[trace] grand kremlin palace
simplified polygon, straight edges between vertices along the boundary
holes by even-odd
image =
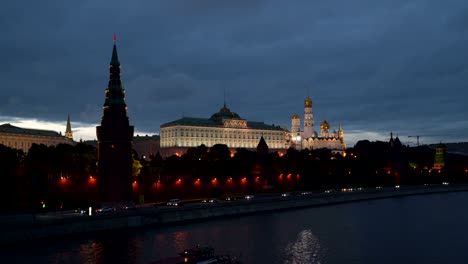
[[[232,112],[224,105],[220,110],[209,118],[200,118],[186,117],[167,123],[161,125],[160,130],[160,145],[161,156],[166,157],[175,154],[184,154],[189,147],[197,147],[203,144],[209,148],[216,144],[225,144],[232,150],[237,148],[256,149],[262,135],[271,151],[284,150],[289,147],[288,140],[288,131],[280,126],[270,125],[260,122],[248,121],[240,117],[237,113]]]

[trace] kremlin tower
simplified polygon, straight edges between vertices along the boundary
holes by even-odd
[[[108,85],[105,91],[105,100],[103,108],[103,115],[101,119],[101,126],[96,127],[98,142],[98,161],[99,189],[101,202],[126,202],[132,200],[132,186],[131,182],[132,170],[132,144],[134,127],[129,125],[129,119],[127,115],[127,107],[125,101],[125,91],[122,85],[120,77],[120,64],[118,58],[116,44],[116,38],[114,34],[114,42],[112,56],[109,68],[110,73]]]
[[[70,119],[70,115],[68,114],[66,129],[65,133],[65,137],[69,139],[73,140],[73,135],[72,133]]]

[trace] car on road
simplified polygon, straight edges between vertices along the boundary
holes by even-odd
[[[283,197],[287,197],[291,196],[291,193],[282,193],[281,196]]]
[[[305,191],[300,193],[302,194],[300,195],[311,195],[312,193],[313,192]]]
[[[203,199],[202,202],[205,203],[217,203],[220,201],[216,198],[206,198],[208,199]]]
[[[254,196],[252,195],[247,195],[244,197],[246,200],[250,200],[254,198]]]
[[[80,214],[87,214],[88,212],[88,210],[80,208],[76,208],[74,212]]]
[[[179,199],[173,199],[169,200],[166,204],[168,206],[182,206],[183,204],[183,202]]]
[[[104,206],[95,210],[96,213],[111,213],[115,211],[115,208],[108,206]]]
[[[122,206],[123,211],[124,210],[136,210],[136,207],[134,203],[129,203]]]

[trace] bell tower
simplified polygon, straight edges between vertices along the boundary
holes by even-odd
[[[292,116],[292,120],[291,133],[298,134],[300,133],[300,118],[298,114],[295,114]]]
[[[122,85],[120,77],[120,64],[118,58],[116,44],[116,37],[114,34],[114,42],[111,60],[109,68],[109,78],[108,85],[105,91],[105,100],[103,108],[103,115],[101,119],[101,125],[96,127],[98,142],[98,182],[101,202],[124,202],[132,200],[132,186],[131,182],[132,170],[132,144],[134,131],[134,127],[129,125],[129,119],[127,115],[127,107],[125,101],[125,91]]]
[[[308,97],[307,97],[304,102],[304,138],[309,138],[315,135],[314,130],[314,122],[312,108],[312,100]]]

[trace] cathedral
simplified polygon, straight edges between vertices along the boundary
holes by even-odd
[[[327,148],[336,153],[343,153],[346,148],[346,145],[344,141],[344,134],[340,123],[338,131],[334,130],[330,132],[330,124],[325,120],[320,124],[320,134],[315,130],[312,106],[312,101],[308,96],[304,102],[304,124],[303,131],[301,131],[301,122],[300,117],[297,113],[292,116],[292,120],[291,131],[289,137],[289,142],[290,146],[298,150],[307,149],[311,150],[314,149]]]

